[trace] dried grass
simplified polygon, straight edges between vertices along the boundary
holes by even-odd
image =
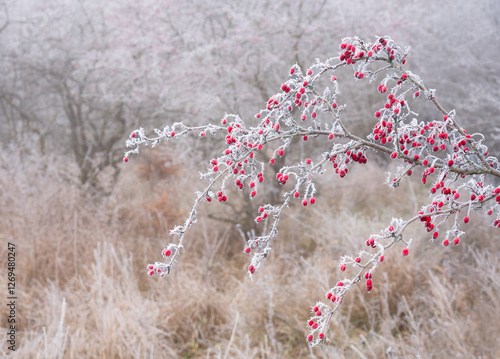
[[[420,227],[411,228],[414,244],[409,258],[402,258],[396,249],[386,255],[386,261],[374,277],[374,290],[368,293],[361,287],[349,296],[331,326],[331,343],[310,351],[305,343],[306,323],[310,308],[341,275],[337,268],[339,255],[358,252],[368,234],[384,228],[394,212],[406,217],[425,196],[421,187],[414,186],[415,191],[387,190],[381,185],[385,176],[377,166],[364,168],[369,183],[354,174],[348,182],[327,176],[322,180],[318,204],[305,210],[293,205],[283,223],[271,256],[252,282],[244,275],[248,257],[241,253],[244,241],[233,225],[203,217],[189,236],[185,252],[171,276],[161,281],[145,276],[145,264],[158,258],[168,229],[180,220],[192,197],[192,183],[197,181],[177,167],[163,168],[160,159],[147,159],[147,166],[127,166],[115,186],[109,185],[109,195],[102,197],[76,183],[76,171],[62,158],[21,158],[9,153],[0,163],[0,239],[13,242],[17,245],[18,304],[18,349],[11,358],[245,358],[444,358],[499,357],[500,296],[498,233],[486,228],[487,222],[479,216],[473,217],[468,234],[460,246],[444,249],[437,243],[430,243]],[[228,213],[218,204],[211,204],[206,213],[220,217]],[[1,247],[2,263],[6,257],[6,246]],[[0,286],[6,287],[6,276],[1,276]],[[160,172],[144,176],[143,170]]]

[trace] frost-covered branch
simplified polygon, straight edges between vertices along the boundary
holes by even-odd
[[[281,203],[266,203],[261,205],[255,219],[257,223],[271,221],[271,225],[259,235],[248,239],[243,251],[252,255],[248,269],[249,276],[253,276],[270,254],[272,242],[278,235],[279,222],[284,210],[296,199],[305,207],[316,203],[315,178],[331,167],[339,177],[344,178],[356,163],[361,165],[367,163],[369,150],[384,154],[401,164],[394,175],[390,173],[386,184],[395,189],[407,177],[420,170],[422,184],[432,181],[430,202],[410,219],[393,219],[388,227],[364,240],[367,248],[352,256],[346,255],[341,258],[340,270],[351,274],[339,282],[326,293],[327,303],[317,301],[309,321],[310,333],[307,338],[311,346],[327,340],[327,331],[334,314],[353,285],[364,280],[368,292],[373,288],[372,274],[385,259],[385,252],[400,243],[403,248],[401,252],[405,257],[410,254],[411,240],[404,239],[404,232],[410,224],[421,221],[432,239],[442,238],[443,245],[458,244],[464,233],[461,229],[462,223],[469,223],[469,211],[481,209],[492,203],[487,213],[496,217],[491,224],[500,228],[500,189],[491,185],[490,177],[500,177],[498,158],[489,155],[483,134],[475,133],[470,134],[459,124],[454,110],[446,111],[437,99],[434,90],[427,88],[419,76],[406,69],[405,62],[410,49],[400,47],[386,35],[372,43],[353,37],[343,39],[338,56],[322,61],[318,60],[306,71],[295,65],[290,69],[287,80],[253,119],[243,119],[236,115],[225,115],[219,125],[210,124],[192,127],[180,122],[155,130],[156,137],[148,137],[142,128],[132,132],[126,144],[130,149],[125,154],[125,163],[145,145],[155,146],[161,142],[195,133],[201,137],[223,135],[224,149],[213,158],[201,176],[209,182],[202,191],[197,192],[192,210],[184,224],[173,228],[170,233],[178,238],[161,251],[165,261],[148,265],[148,274],[162,276],[170,272],[182,249],[186,233],[196,221],[198,211],[204,202],[227,202],[227,186],[231,183],[241,190],[247,185],[250,189],[250,197],[254,198],[267,181],[276,180],[287,189]],[[387,95],[383,104],[373,115],[375,124],[372,133],[363,138],[349,131],[349,121],[343,117],[347,106],[341,103],[340,86],[335,73],[342,69],[351,70],[356,81],[378,82],[377,92]],[[306,158],[280,167],[276,178],[269,178],[266,171],[275,164],[275,159],[295,150],[294,138],[313,141],[319,137],[327,137],[331,142],[317,159]],[[431,103],[440,114],[434,119],[419,121],[410,106],[423,99]],[[269,164],[261,154],[262,150],[272,154]],[[325,87],[324,80],[328,75],[330,85]]]

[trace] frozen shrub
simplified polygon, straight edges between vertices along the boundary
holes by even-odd
[[[270,97],[264,109],[257,113],[253,119],[243,119],[236,115],[225,115],[219,123],[193,127],[180,122],[155,130],[156,136],[148,136],[142,128],[133,131],[126,143],[130,149],[125,153],[124,162],[128,162],[131,155],[138,154],[142,145],[155,147],[159,143],[195,133],[202,141],[207,135],[215,136],[225,143],[225,148],[205,165],[200,175],[208,181],[206,187],[196,192],[194,205],[184,224],[174,227],[169,234],[176,238],[161,251],[165,261],[147,265],[148,274],[162,277],[169,273],[181,253],[188,230],[196,222],[198,210],[205,203],[229,201],[227,187],[250,188],[250,197],[262,202],[258,192],[270,181],[278,181],[286,190],[281,203],[261,203],[254,221],[268,223],[260,235],[250,238],[242,250],[251,256],[247,272],[251,278],[270,254],[272,242],[278,235],[278,225],[282,214],[292,201],[301,201],[304,213],[318,201],[314,178],[330,168],[341,178],[349,177],[351,167],[367,163],[370,151],[374,151],[400,163],[396,173],[390,173],[386,184],[397,189],[407,176],[420,174],[422,184],[429,188],[430,200],[411,219],[393,218],[387,227],[363,240],[365,248],[354,254],[342,256],[339,267],[344,277],[325,293],[326,302],[319,301],[311,307],[312,315],[308,322],[311,331],[306,338],[310,345],[316,345],[328,339],[327,333],[334,314],[343,302],[350,289],[361,281],[369,292],[377,283],[374,274],[377,268],[389,259],[385,253],[394,246],[404,256],[411,255],[411,240],[404,236],[405,229],[412,224],[420,222],[431,240],[439,240],[443,246],[458,245],[465,233],[471,210],[482,210],[492,217],[492,225],[500,228],[500,188],[491,185],[491,177],[500,177],[498,158],[489,155],[481,133],[469,133],[458,123],[455,110],[445,110],[438,101],[435,90],[427,88],[421,78],[407,69],[405,65],[410,48],[402,48],[386,35],[372,43],[353,37],[343,39],[338,56],[322,61],[318,60],[306,70],[294,64],[288,72],[288,78],[277,93]],[[347,110],[340,97],[340,85],[335,72],[342,69],[353,72],[354,81],[377,82],[377,91],[384,96],[384,103],[371,114],[375,123],[373,130],[367,137],[361,137],[351,132],[344,115]],[[330,144],[318,155],[312,154],[300,161],[282,166],[275,178],[268,178],[267,169],[275,164],[275,159],[295,150],[298,140],[313,141],[321,137],[328,138]],[[437,110],[435,118],[420,120],[411,108],[416,101],[427,102]],[[322,83],[325,78],[330,82],[328,87]],[[268,162],[265,152],[271,157]],[[317,141],[321,146],[326,142]]]

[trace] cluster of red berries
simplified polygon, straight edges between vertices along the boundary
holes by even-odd
[[[150,264],[149,266],[148,264],[148,275],[153,276],[155,273],[154,266]]]
[[[227,200],[227,196],[222,193],[224,192],[220,191],[218,192],[217,193],[217,198],[218,202],[226,202]],[[207,196],[207,201],[210,202],[212,201],[211,197]]]
[[[341,298],[339,295],[338,297],[333,294],[334,293],[329,292],[326,294],[326,298],[330,300],[332,301],[330,302],[334,302],[333,303],[337,301],[337,302],[341,302]]]
[[[396,56],[395,49],[390,47],[388,44],[387,40],[383,38],[381,38],[380,37],[379,42],[383,47],[384,51],[388,54],[390,60],[395,60],[395,54]],[[406,63],[406,59],[402,59],[402,63],[404,64]]]
[[[374,248],[376,248],[375,238],[374,240],[374,238],[370,238],[365,242],[366,246]]]
[[[433,167],[431,167],[423,171],[422,175],[422,179],[421,180],[423,184],[426,184],[427,180],[427,177],[435,172],[435,168]],[[426,159],[422,162],[426,162],[427,161]],[[440,186],[441,186],[440,182],[439,185]],[[437,183],[436,186],[438,185]]]
[[[427,232],[431,232],[434,228],[435,227],[433,223],[432,225],[432,218],[429,216],[421,216],[420,219],[420,221],[424,223],[425,227]],[[422,215],[423,215],[423,212],[421,211],[417,214]]]
[[[312,319],[308,321],[308,324],[312,330],[316,330],[317,329],[319,325],[318,322]],[[311,309],[316,317],[321,317],[322,313],[317,305]],[[309,334],[306,341],[311,342],[314,338],[313,334]],[[319,332],[318,337],[322,341],[325,337],[324,333],[320,333]]]
[[[270,111],[276,108],[279,108],[279,101],[274,97],[273,97],[268,100],[268,103],[266,108]],[[290,90],[288,86],[289,92]]]
[[[458,245],[460,241],[461,240],[457,237],[455,238],[454,238],[452,242],[453,242],[454,245]],[[450,243],[448,239],[445,239],[442,244],[443,244],[444,248],[445,247],[449,246]]]
[[[266,210],[265,212],[265,208],[261,206],[259,209],[259,212],[262,213],[262,214],[258,216],[255,220],[256,222],[260,223],[262,220],[267,218],[268,216],[268,214]]]
[[[367,291],[371,291],[373,288],[373,284],[371,278],[372,278],[372,274],[370,272],[366,272],[364,276],[364,277],[366,280],[366,287]]]
[[[314,197],[312,197],[309,199],[309,203],[312,205],[315,204],[316,200]],[[308,203],[307,199],[303,199],[302,201],[302,205],[307,207]],[[295,197],[298,197],[297,194],[299,192],[295,192]]]
[[[277,179],[280,184],[285,185],[289,177],[287,174],[278,173],[276,176]]]
[[[347,165],[352,162],[356,162],[360,164],[367,164],[367,159],[365,153],[362,151],[355,152],[347,149],[344,156],[338,155],[331,156],[329,159],[331,161],[336,174],[343,178],[348,172]]]
[[[282,83],[281,90],[284,91],[285,93],[289,93],[291,90],[291,89],[285,82],[283,85]]]
[[[373,139],[376,141],[380,141],[382,145],[383,144],[390,143],[392,142],[392,137],[389,135],[392,133],[393,123],[389,121],[382,120],[377,123],[374,128],[373,133]],[[380,117],[380,113],[378,110],[375,114],[376,117]]]
[[[347,64],[355,64],[357,60],[361,59],[365,57],[365,53],[361,50],[356,53],[357,50],[355,46],[350,44],[343,43],[340,45],[340,49],[344,51],[341,52],[340,58],[340,62],[345,60]],[[371,56],[373,53],[369,55]]]
[[[257,180],[260,183],[264,182],[263,172],[259,172],[261,173],[258,173],[255,179],[248,184],[249,188],[253,189],[256,188],[256,184]],[[241,179],[237,178],[235,181],[235,185],[241,190],[243,189],[244,185]],[[238,170],[236,167],[233,171],[234,175],[239,173],[243,175],[245,174],[245,170]]]

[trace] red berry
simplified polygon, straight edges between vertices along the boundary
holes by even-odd
[[[252,191],[250,195],[252,196],[250,197],[254,197],[256,195],[256,191],[254,191],[256,190]]]
[[[448,162],[448,166],[450,167],[453,166],[454,162],[453,160],[449,160]]]
[[[283,149],[279,149],[278,152],[278,153],[281,157],[282,155],[283,157],[284,151]]]
[[[307,76],[308,74],[309,76],[313,74],[311,73],[313,73],[311,69],[310,68],[307,72]]]
[[[291,68],[290,70],[290,74],[293,75],[295,72],[295,68]]]
[[[248,269],[251,274],[255,273],[255,267],[252,265],[250,265]]]
[[[313,340],[313,336],[312,334],[308,335],[307,340],[307,341],[311,342]]]
[[[302,202],[303,206],[307,206],[308,203],[306,199],[305,198]]]
[[[376,111],[375,113],[375,117],[379,118],[380,116],[381,118],[381,112],[380,111]]]
[[[315,200],[316,202],[315,198],[310,198],[310,202],[309,200],[310,204],[314,205],[312,204],[315,204]]]
[[[169,249],[165,250],[163,254],[168,257],[169,256],[171,255],[171,250],[167,250]]]
[[[379,261],[382,262],[384,261],[384,256],[383,255],[379,257]]]
[[[345,264],[341,264],[340,266],[340,270],[343,271],[347,270],[346,269],[346,265]]]
[[[324,333],[321,333],[318,335],[319,339],[323,340],[324,338]]]
[[[460,241],[458,237],[456,239],[455,237],[453,241],[454,245],[458,245]]]
[[[132,137],[130,138],[135,138],[136,137],[136,133],[134,132],[133,133],[132,132],[130,136]]]
[[[128,157],[124,157],[123,162],[126,163],[129,161]]]
[[[449,244],[449,240],[447,239],[446,238],[443,242],[443,246],[447,247]]]
[[[355,262],[358,263],[362,262],[361,261],[361,259],[362,258],[359,257],[355,258]]]
[[[402,251],[402,255],[405,256],[407,256],[409,254],[409,250],[408,248],[404,248]]]
[[[463,220],[466,225],[469,221],[470,220],[468,216],[466,216],[466,218],[465,216]]]
[[[244,253],[250,253],[251,249],[250,247],[246,247],[244,251],[246,252]]]

